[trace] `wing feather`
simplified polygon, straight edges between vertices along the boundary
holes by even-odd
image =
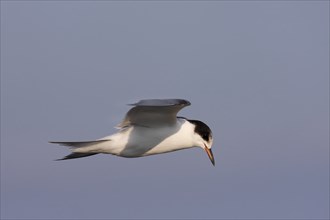
[[[122,128],[132,125],[146,126],[149,127],[158,126],[166,124],[172,124],[176,122],[177,113],[183,108],[190,105],[189,101],[182,99],[150,99],[146,100],[142,100],[134,104],[130,104],[135,106],[129,110],[126,115],[124,119],[117,127]]]

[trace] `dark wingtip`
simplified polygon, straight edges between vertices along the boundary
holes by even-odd
[[[87,157],[98,154],[99,153],[72,153],[68,155],[63,158],[54,160],[56,161],[60,161],[62,160],[75,159],[85,157]]]
[[[74,158],[68,157],[71,155],[69,155],[62,158],[56,159],[53,161],[61,161],[71,159],[75,159],[79,157]]]
[[[60,159],[56,159],[53,161],[61,161],[66,159],[62,158]]]

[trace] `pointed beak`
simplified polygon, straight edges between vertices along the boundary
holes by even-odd
[[[211,149],[210,149],[206,146],[204,146],[204,150],[205,150],[208,156],[211,161],[211,162],[213,165],[214,166],[215,166],[215,162],[213,154]]]

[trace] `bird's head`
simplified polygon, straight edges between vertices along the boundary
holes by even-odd
[[[215,167],[215,160],[211,149],[212,147],[213,141],[212,132],[210,128],[204,123],[200,121],[196,120],[187,120],[195,126],[194,129],[194,140],[197,146],[202,148],[203,149],[204,149],[212,163]]]

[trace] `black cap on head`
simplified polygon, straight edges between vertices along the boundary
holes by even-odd
[[[212,136],[212,132],[210,128],[204,123],[202,121],[194,120],[187,120],[191,123],[195,125],[195,133],[199,134],[204,140],[208,142]]]
[[[200,121],[196,120],[187,120],[191,123],[195,125],[194,132],[198,134],[207,142],[209,142],[212,137],[212,132],[210,128],[204,123]],[[208,156],[212,163],[214,167],[215,165],[215,161],[211,148],[211,146],[209,146],[204,143],[204,146],[200,146],[204,149]]]

